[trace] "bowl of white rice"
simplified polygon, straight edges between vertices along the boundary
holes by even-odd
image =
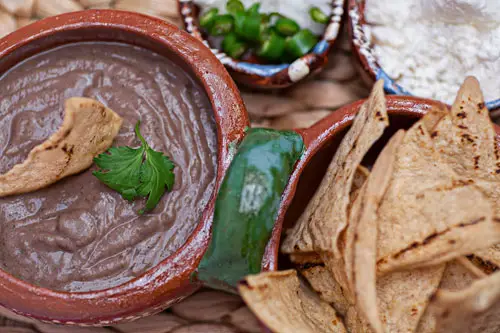
[[[403,1],[357,0],[349,0],[348,6],[349,26],[354,52],[370,82],[384,78],[386,93],[415,96],[434,99],[452,105],[455,93],[466,76],[472,75],[478,78],[482,85],[487,107],[491,112],[492,117],[500,117],[500,1],[480,0],[407,0]]]
[[[338,36],[341,26],[345,0],[264,0],[260,1],[250,0],[242,0],[243,4],[247,7],[258,2],[263,13],[277,12],[292,19],[302,27],[309,29],[320,37],[318,42],[309,53],[289,63],[280,63],[272,64],[253,61],[238,60],[230,57],[212,43],[199,24],[199,15],[211,8],[217,8],[221,14],[225,13],[227,0],[179,0],[179,8],[186,31],[196,38],[203,41],[226,67],[237,82],[246,86],[268,89],[286,88],[321,70],[326,65],[328,58],[328,53]],[[330,19],[325,26],[312,21],[308,13],[312,6],[319,7]]]

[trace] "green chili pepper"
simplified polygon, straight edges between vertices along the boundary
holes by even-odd
[[[210,34],[214,36],[219,36],[224,35],[232,31],[233,29],[234,23],[234,19],[231,15],[227,14],[223,15],[220,15],[216,17],[210,29]]]
[[[300,26],[293,20],[285,17],[281,17],[279,18],[278,18],[274,26],[277,32],[283,36],[292,36],[297,33],[300,29]]]
[[[199,20],[200,26],[204,28],[205,30],[209,31],[213,24],[215,20],[215,19],[218,15],[218,9],[216,8],[212,8],[201,16]]]
[[[302,154],[304,146],[302,138],[298,133],[291,131],[280,131],[256,128],[249,129],[238,150],[225,176],[217,197],[214,216],[212,238],[208,248],[198,268],[197,278],[202,281],[208,286],[218,289],[235,292],[236,285],[245,275],[259,273],[266,245],[270,238],[277,215],[283,193],[295,164]]]
[[[314,21],[321,24],[327,24],[329,21],[329,16],[326,15],[320,8],[316,7],[312,7],[309,12],[312,19]]]
[[[243,3],[239,0],[229,0],[226,5],[226,9],[228,13],[233,14],[239,11],[244,11],[245,9]]]
[[[251,6],[249,8],[247,12],[248,14],[253,16],[254,15],[259,14],[259,12],[261,4],[258,2],[256,3],[255,3]]]
[[[285,38],[273,32],[271,32],[268,36],[263,42],[256,54],[261,57],[270,61],[276,61],[281,59],[285,49],[286,42]]]
[[[318,41],[318,37],[312,33],[309,29],[302,29],[292,37],[288,37],[286,41],[286,45],[285,49],[287,53],[292,59],[296,59],[305,55],[316,45]]]
[[[243,41],[239,40],[238,36],[233,32],[231,32],[225,36],[222,42],[222,48],[225,53],[229,56],[235,59],[239,59],[247,50],[247,46]]]
[[[262,22],[262,18],[259,14],[255,15],[248,15],[248,13],[242,12],[237,12],[234,16],[235,27],[235,31],[239,36],[248,41],[258,42],[262,33],[266,28],[267,24]]]

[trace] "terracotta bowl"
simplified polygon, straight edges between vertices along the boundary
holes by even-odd
[[[222,63],[226,66],[233,77],[237,82],[250,87],[266,89],[286,88],[307,77],[321,70],[326,64],[328,60],[328,52],[336,40],[341,26],[344,9],[345,0],[334,0],[330,1],[332,6],[330,22],[326,26],[321,39],[311,52],[289,64],[268,65],[250,62],[240,61],[232,58],[216,48],[211,47],[210,43],[205,37],[200,28],[198,19],[199,9],[193,0],[178,0],[179,4],[179,10],[187,32],[207,45]],[[303,15],[309,15],[307,12]]]
[[[20,29],[0,40],[0,75],[24,59],[45,50],[67,43],[86,41],[108,41],[128,43],[146,48],[163,55],[174,61],[196,78],[204,88],[214,110],[218,133],[218,171],[214,193],[204,212],[199,224],[183,246],[157,266],[135,279],[116,287],[105,290],[80,293],[71,293],[48,290],[17,279],[4,271],[0,271],[0,305],[22,315],[49,322],[83,326],[104,325],[133,320],[159,311],[193,293],[201,285],[190,281],[190,277],[207,247],[216,191],[230,161],[228,144],[242,139],[245,128],[249,123],[245,109],[237,88],[222,64],[200,41],[170,24],[158,19],[134,13],[108,10],[89,10],[49,18]]]
[[[291,267],[287,258],[279,254],[279,249],[283,233],[294,225],[312,198],[322,179],[343,137],[351,125],[354,118],[364,100],[362,100],[341,108],[308,129],[302,130],[297,130],[304,138],[306,149],[303,157],[298,163],[282,198],[281,205],[271,238],[267,246],[262,266],[263,270],[276,270]],[[436,101],[406,96],[387,96],[387,104],[390,121],[390,125],[380,140],[370,150],[364,160],[363,165],[371,165],[375,162],[376,158],[384,146],[396,131],[400,129],[407,129],[434,106],[445,105]],[[500,126],[496,126],[497,134],[500,146]]]
[[[378,79],[384,79],[384,88],[387,94],[408,95],[412,95],[404,88],[393,81],[378,63],[373,53],[372,46],[366,35],[363,27],[366,23],[364,15],[365,0],[349,0],[347,5],[348,9],[348,28],[350,35],[354,55],[357,59],[359,64],[361,74],[367,83],[371,84]],[[486,105],[490,111],[493,118],[500,118],[500,99],[487,101]]]

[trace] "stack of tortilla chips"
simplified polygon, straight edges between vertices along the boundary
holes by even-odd
[[[264,273],[247,277],[240,287],[240,293],[251,308],[267,327],[276,333],[301,332],[451,332],[500,332],[500,270],[496,271],[500,264],[500,151],[494,126],[485,107],[477,79],[467,78],[460,90],[452,108],[433,109],[408,130],[400,130],[390,139],[369,171],[361,163],[368,151],[381,136],[389,124],[382,82],[377,82],[368,100],[364,103],[338,149],[320,186],[302,216],[288,233],[282,245],[282,252],[289,255],[297,270]]]

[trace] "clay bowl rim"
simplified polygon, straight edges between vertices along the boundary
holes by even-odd
[[[366,22],[364,16],[365,0],[348,0],[347,11],[348,29],[354,56],[359,64],[362,70],[370,80],[374,82],[379,79],[384,79],[384,89],[386,93],[391,94],[413,96],[410,92],[398,84],[385,72],[376,59],[373,53],[373,49],[364,32],[363,26]],[[486,106],[491,112],[492,116],[500,117],[500,97],[486,102]]]
[[[308,163],[331,139],[335,137],[344,130],[350,127],[359,109],[366,99],[363,99],[342,107],[307,129],[297,129],[296,131],[302,135],[306,149],[301,159],[296,165],[283,195],[278,214],[272,233],[270,240],[268,241],[262,264],[262,271],[274,271],[279,270],[279,252],[286,213],[292,202],[296,192],[301,175]],[[444,103],[434,100],[409,96],[392,95],[386,96],[388,115],[393,116],[408,117],[416,120],[435,107],[450,107]],[[500,144],[500,126],[494,124],[499,144]]]
[[[0,39],[0,59],[4,60],[16,50],[22,50],[23,54],[14,61],[6,62],[3,73],[29,56],[60,45],[76,42],[68,39],[57,44],[46,38],[67,32],[81,34],[80,41],[103,41],[108,40],[101,36],[84,37],[86,29],[106,29],[108,34],[117,33],[128,34],[128,43],[133,45],[136,40],[153,43],[165,51],[165,56],[181,61],[198,80],[204,89],[211,102],[217,125],[218,147],[216,185],[199,223],[186,241],[179,249],[156,266],[134,279],[109,289],[85,292],[72,292],[56,291],[37,286],[16,278],[0,269],[0,305],[22,315],[53,323],[85,326],[96,325],[103,325],[136,319],[159,311],[187,296],[200,287],[199,283],[190,281],[189,276],[196,268],[208,244],[216,194],[231,159],[230,143],[237,143],[243,138],[245,129],[250,123],[237,87],[224,67],[210,51],[198,40],[171,24],[160,19],[136,13],[113,10],[87,10],[85,11],[68,13],[44,19],[22,28]],[[36,42],[43,40],[51,46],[42,47]],[[110,41],[122,41],[114,37]]]
[[[277,89],[286,88],[291,86],[320,70],[327,64],[329,52],[337,40],[342,27],[345,10],[346,0],[330,0],[331,7],[330,20],[323,31],[321,38],[311,52],[296,60],[291,63],[279,64],[261,64],[242,61],[229,57],[219,49],[211,47],[209,41],[204,37],[199,25],[195,1],[191,0],[177,0],[180,14],[186,31],[209,47],[221,62],[226,66],[237,82],[250,87],[264,89]]]

